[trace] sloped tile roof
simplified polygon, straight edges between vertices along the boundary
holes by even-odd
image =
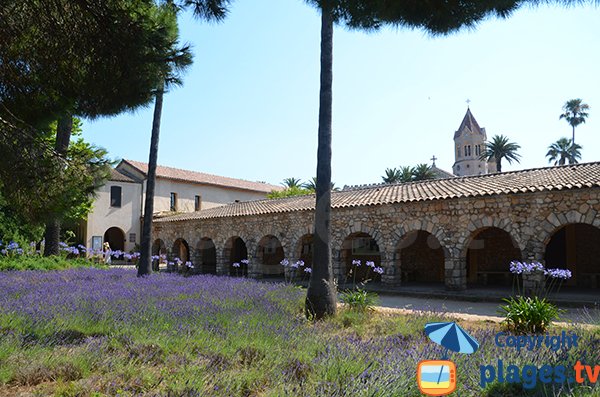
[[[127,182],[135,182],[134,180],[116,170],[117,169],[111,168],[111,173],[109,179],[110,181]]]
[[[210,174],[158,165],[157,168],[157,177],[161,178],[195,183],[212,185],[226,187],[231,187],[239,189],[259,192],[268,193],[274,190],[281,190],[282,187],[260,182],[256,182],[214,175]],[[148,168],[148,163],[124,159],[123,162],[127,163],[146,175]]]
[[[338,208],[388,204],[407,202],[471,197],[570,189],[600,187],[600,162],[533,169],[477,176],[459,177],[410,183],[378,185],[332,192],[332,208]],[[205,219],[313,210],[315,205],[315,195],[269,200],[261,200],[237,203],[192,213],[180,214],[159,219],[155,222],[168,222],[195,219]]]
[[[467,130],[474,134],[482,134],[482,130],[472,114],[469,108],[468,108],[459,128],[455,133],[454,138],[456,138],[461,135],[463,131]]]

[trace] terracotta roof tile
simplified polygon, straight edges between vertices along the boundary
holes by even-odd
[[[268,193],[274,190],[281,190],[282,187],[260,182],[256,182],[214,175],[210,174],[158,165],[157,168],[157,177],[162,178],[202,184],[206,184],[227,187],[231,187],[239,189],[259,192]],[[127,163],[137,169],[145,175],[147,174],[148,164],[143,162],[123,159],[123,162]]]
[[[385,184],[344,190],[332,193],[332,208],[338,208],[399,203],[404,202],[473,197],[490,195],[568,189],[584,187],[600,187],[600,162],[516,171],[476,176],[460,177],[399,184]],[[236,203],[220,207],[158,219],[157,222],[166,222],[196,219],[204,219],[314,210],[315,195],[306,195],[297,197]]]
[[[117,169],[112,168],[109,180],[113,181],[126,182],[135,182],[134,180],[116,170]]]

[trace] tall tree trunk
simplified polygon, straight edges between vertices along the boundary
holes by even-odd
[[[330,9],[325,2],[322,9],[321,42],[320,106],[319,113],[317,168],[315,221],[314,228],[313,266],[308,288],[305,309],[308,317],[318,319],[335,314],[336,310],[337,293],[333,281],[331,250],[330,214],[331,210],[331,178],[332,104],[332,82],[333,74],[332,70],[333,56],[333,21]]]
[[[501,173],[502,172],[502,168],[501,161],[502,158],[501,157],[496,159],[496,169],[497,173]]]
[[[575,127],[573,124],[572,129],[572,140],[571,145],[573,146],[575,143]]]
[[[140,257],[138,267],[138,276],[150,275],[152,262],[151,258],[152,254],[152,223],[157,161],[161,118],[164,90],[164,81],[157,91],[156,95],[151,136],[148,169],[147,174],[144,211],[141,242]]]
[[[46,224],[44,236],[45,240],[44,252],[44,256],[58,255],[60,252],[59,241],[60,243],[61,218],[61,214],[53,214],[48,220]],[[66,156],[68,150],[73,124],[72,116],[70,113],[66,113],[57,121],[57,129],[55,145],[55,152],[62,157]]]

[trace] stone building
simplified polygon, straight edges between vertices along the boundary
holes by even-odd
[[[105,185],[98,190],[93,209],[86,221],[81,224],[78,232],[80,240],[88,247],[101,250],[104,242],[108,242],[113,250],[132,251],[140,242],[143,208],[145,197],[147,173],[147,163],[130,160],[122,160],[112,171],[111,176]],[[158,165],[155,189],[154,210],[156,216],[199,211],[241,201],[263,199],[270,191],[281,189],[280,187],[260,182],[254,182]]]
[[[510,283],[509,263],[513,260],[538,260],[552,267],[569,268],[574,276],[568,283],[574,286],[598,288],[600,281],[600,162],[398,184],[390,184],[332,192],[331,230],[334,271],[341,282],[346,277],[354,259],[372,260],[385,269],[380,281],[389,286],[414,283],[436,283],[452,290],[461,290],[473,285],[504,285]],[[169,256],[191,261],[204,272],[235,275],[246,274],[252,277],[282,276],[283,268],[278,263],[284,258],[294,261],[302,258],[309,267],[311,260],[315,196],[310,195],[283,199],[244,202],[158,219],[153,224],[155,252],[167,251]],[[250,259],[247,267],[233,268],[243,259]]]
[[[481,128],[477,122],[469,109],[468,109],[458,129],[454,134],[455,150],[455,162],[453,166],[453,173],[458,176],[481,175],[496,172],[496,166],[495,162],[488,162],[480,160],[480,156],[485,152],[487,137],[485,128]]]

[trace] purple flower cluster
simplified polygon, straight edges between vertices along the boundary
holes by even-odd
[[[566,280],[571,278],[572,274],[570,270],[566,269],[560,269],[556,268],[558,269],[549,269],[545,270],[544,274],[547,276],[558,279]]]
[[[514,274],[531,274],[535,272],[544,272],[544,267],[541,263],[537,262],[533,262],[529,263],[525,262],[514,261],[510,263],[510,272]]]

